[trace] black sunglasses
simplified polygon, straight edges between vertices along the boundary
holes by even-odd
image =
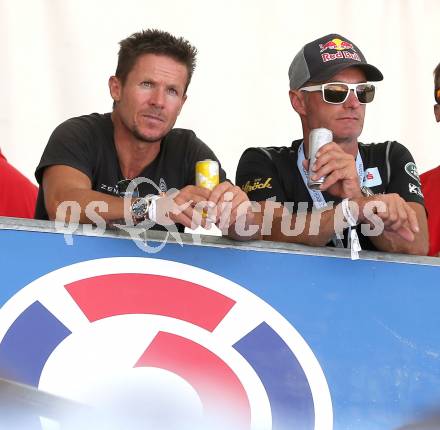
[[[139,197],[139,192],[136,185],[132,191],[133,192],[129,192],[128,189],[129,186],[132,181],[131,179],[125,179],[117,182],[116,187],[115,185],[116,194],[121,197],[132,197],[134,198]]]

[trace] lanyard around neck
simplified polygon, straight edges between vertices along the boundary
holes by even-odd
[[[299,171],[301,175],[305,186],[308,191],[311,198],[316,209],[321,209],[327,206],[327,203],[322,193],[318,190],[314,190],[309,188],[307,184],[308,182],[309,172],[304,168],[303,163],[304,159],[305,161],[304,145],[302,141],[298,149],[297,166]],[[358,150],[356,158],[356,167],[358,174],[360,186],[363,184],[365,176],[364,167],[362,159]],[[344,247],[341,239],[335,235],[333,236],[332,241],[336,247]]]
[[[299,171],[301,175],[306,188],[307,189],[314,204],[315,208],[319,209],[328,205],[322,193],[318,190],[310,189],[307,185],[309,173],[304,167],[302,162],[305,160],[304,145],[302,141],[298,149],[297,166]],[[358,152],[356,158],[356,167],[358,174],[360,186],[363,184],[365,175],[363,162],[358,149]]]

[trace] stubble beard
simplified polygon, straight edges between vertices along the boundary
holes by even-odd
[[[139,141],[144,143],[151,144],[159,142],[168,134],[170,130],[164,133],[160,134],[156,136],[148,136],[142,133],[136,125],[131,129],[131,131],[132,135]]]
[[[357,144],[360,135],[361,135],[363,128],[363,123],[359,130],[357,130],[357,131],[344,136],[345,135],[333,135],[334,142],[342,145]]]
[[[172,130],[176,121],[175,121],[171,124],[170,124],[169,128],[163,132],[159,134],[151,135],[147,135],[141,132],[140,128],[139,128],[138,124],[135,123],[131,128],[129,128],[133,136],[138,140],[145,143],[150,144],[161,142],[166,135]]]
[[[147,135],[141,132],[141,131],[137,123],[131,124],[126,120],[124,116],[119,113],[118,115],[119,119],[123,126],[137,141],[142,142],[148,144],[152,144],[156,143],[161,142],[164,137],[170,132],[174,125],[174,122],[169,129],[160,134],[152,135]]]

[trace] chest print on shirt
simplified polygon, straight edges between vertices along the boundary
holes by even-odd
[[[268,177],[270,178],[263,178],[265,179],[260,178],[254,179],[253,182],[252,182],[248,180],[245,185],[241,187],[243,191],[247,193],[258,189],[266,189],[264,188],[271,189],[272,187],[271,185],[272,177]]]
[[[100,188],[98,189],[101,191],[108,194],[113,194],[118,195],[118,191],[117,186],[110,186],[105,184],[101,184]]]

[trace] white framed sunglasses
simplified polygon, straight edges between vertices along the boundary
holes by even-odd
[[[375,94],[375,86],[370,83],[360,83],[352,84],[340,82],[331,82],[318,85],[309,86],[300,88],[300,91],[313,92],[322,91],[322,96],[324,101],[331,104],[339,104],[344,103],[347,99],[351,90],[353,90],[358,100],[362,104],[366,104],[373,101]]]

